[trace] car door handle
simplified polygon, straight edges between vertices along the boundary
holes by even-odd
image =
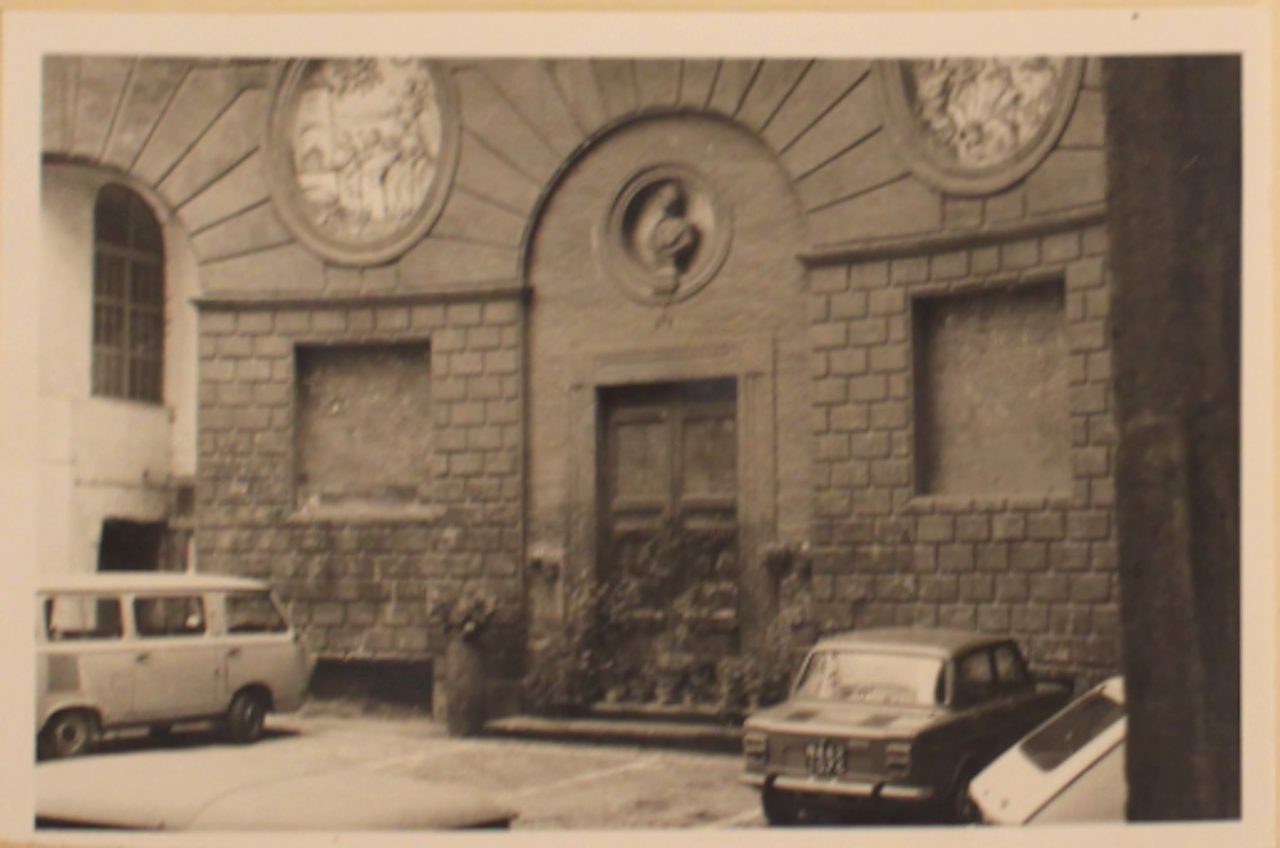
[[[141,653],[136,655],[135,659],[138,664],[144,664],[148,662],[150,657],[150,653]]]
[[[230,658],[238,657],[241,652],[241,648],[233,648],[228,650],[226,656]]]

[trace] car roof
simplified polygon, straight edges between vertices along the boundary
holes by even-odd
[[[1009,642],[1008,637],[958,629],[919,627],[893,627],[850,631],[829,636],[820,640],[814,648],[850,648],[882,650],[887,652],[946,657],[957,655],[973,648]]]
[[[261,591],[270,587],[263,581],[243,577],[215,574],[164,572],[113,572],[74,574],[48,575],[41,577],[37,589],[38,593],[46,594],[54,592],[83,592],[188,591]]]

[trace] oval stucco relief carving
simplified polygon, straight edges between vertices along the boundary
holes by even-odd
[[[606,275],[614,278],[629,297],[642,303],[665,305],[689,298],[706,286],[716,274],[727,256],[732,230],[732,215],[709,180],[694,168],[678,164],[665,164],[647,168],[634,175],[616,194],[602,234],[596,241],[599,261]]]
[[[447,195],[458,150],[456,109],[448,75],[433,63],[423,59],[357,58],[291,61],[280,76],[270,118],[270,178],[277,207],[298,238],[327,259],[344,264],[371,264],[395,258],[423,235],[436,219]]]
[[[1074,106],[1083,67],[1082,60],[1064,57],[953,57],[882,62],[878,69],[886,122],[915,173],[941,190],[958,194],[986,193],[1003,189],[1025,176],[1046,156],[1059,137]]]

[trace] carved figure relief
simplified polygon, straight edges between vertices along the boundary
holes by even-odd
[[[881,87],[889,124],[918,174],[944,190],[957,193],[980,193],[998,190],[1023,177],[1040,162],[1058,139],[1074,104],[1083,65],[1079,60],[1061,57],[960,58],[921,59],[886,63],[880,67]]]
[[[604,273],[618,281],[628,295],[642,302],[664,304],[687,298],[705,286],[718,270],[727,253],[731,230],[729,212],[724,208],[708,182],[701,175],[684,166],[664,165],[641,172],[630,180],[616,196],[598,254]]]
[[[272,174],[280,211],[302,239],[330,259],[349,263],[379,261],[396,255],[424,233],[443,204],[455,156],[455,121],[447,79],[428,61],[419,59],[357,58],[297,62],[289,67],[282,78],[272,116]]]

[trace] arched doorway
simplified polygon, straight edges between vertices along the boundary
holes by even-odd
[[[528,253],[527,277],[534,294],[529,312],[530,547],[563,549],[565,566],[557,604],[532,609],[533,629],[549,633],[582,611],[583,598],[597,620],[598,696],[645,702],[700,702],[715,697],[720,668],[757,645],[772,613],[773,590],[761,553],[788,526],[802,526],[808,493],[808,420],[779,410],[807,409],[809,367],[801,270],[798,204],[775,156],[754,135],[727,121],[693,113],[638,118],[604,135],[567,169],[542,208]]]

